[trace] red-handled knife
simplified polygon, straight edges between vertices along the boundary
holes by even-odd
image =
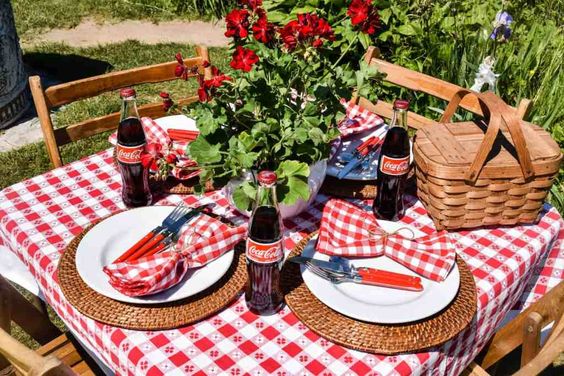
[[[346,270],[341,264],[335,262],[320,260],[308,257],[296,256],[287,260],[298,264],[313,265],[331,273],[340,278],[352,282],[411,291],[422,291],[423,287],[420,277],[393,272],[372,268],[358,268]]]

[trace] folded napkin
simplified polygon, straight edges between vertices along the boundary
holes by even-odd
[[[341,99],[341,104],[345,106],[346,118],[340,123],[338,127],[342,137],[344,137],[378,127],[384,124],[384,120],[379,116],[371,112],[352,102],[348,102],[344,99]]]
[[[446,232],[437,233],[413,239],[402,236],[398,232],[387,233],[382,230],[373,216],[360,208],[348,202],[336,199],[329,200],[324,208],[317,246],[318,251],[325,254],[349,257],[375,257],[385,255],[420,275],[435,281],[440,281],[444,280],[454,265],[456,256],[454,246],[450,241]]]
[[[157,144],[161,146],[161,149],[165,151],[170,150],[177,157],[176,167],[172,169],[171,174],[176,178],[180,180],[187,180],[199,174],[200,170],[183,170],[184,167],[192,167],[197,166],[196,162],[186,156],[185,151],[189,142],[185,141],[172,141],[166,131],[152,119],[148,117],[142,117],[140,120],[147,140],[147,144]],[[117,145],[117,132],[114,132],[109,136],[108,141],[113,145]]]
[[[218,258],[229,250],[233,249],[236,244],[244,238],[247,232],[247,225],[231,227],[212,217],[202,214],[190,222],[188,228],[183,232],[174,248],[160,253],[133,261],[107,265],[103,270],[108,275],[110,284],[118,291],[129,296],[140,296],[158,293],[174,286],[181,281],[189,269],[202,266]]]

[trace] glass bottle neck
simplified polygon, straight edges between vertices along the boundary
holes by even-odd
[[[259,206],[277,207],[278,205],[276,195],[276,185],[265,185],[259,184],[257,195],[256,205]]]
[[[392,124],[391,127],[400,127],[406,130],[408,129],[407,124],[407,110],[401,109],[394,109],[393,116],[391,124]]]
[[[136,101],[135,97],[126,97],[128,98],[123,98],[122,103],[120,119],[120,121],[122,121],[128,118],[139,118],[138,109],[137,111]]]

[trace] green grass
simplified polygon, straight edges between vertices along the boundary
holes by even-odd
[[[202,18],[207,19],[216,18],[233,6],[234,0],[117,0],[11,0],[14,12],[18,33],[25,40],[33,38],[35,34],[47,29],[56,28],[67,28],[76,26],[85,18],[92,18],[97,21],[116,21],[130,19],[147,19],[155,22],[171,20],[175,18],[188,19]]]
[[[106,71],[119,70],[158,63],[172,60],[176,52],[180,51],[186,56],[192,55],[194,50],[192,46],[180,44],[169,44],[147,45],[134,41],[128,41],[123,43],[91,48],[73,48],[59,44],[47,44],[24,51],[24,59],[28,65],[54,76],[63,81],[102,73]],[[44,144],[41,142],[0,154],[0,189],[47,171],[51,168]],[[105,94],[64,106],[52,114],[56,128],[119,110],[120,100],[116,92]],[[163,90],[170,92],[173,98],[179,98],[192,94],[197,85],[194,79],[187,81],[177,80],[160,84],[141,85],[136,87],[140,104],[160,101],[159,92]],[[107,134],[101,134],[90,138],[64,146],[61,151],[64,162],[69,162],[108,148]],[[210,53],[212,61],[222,69],[226,68],[228,56],[226,50],[211,48]]]

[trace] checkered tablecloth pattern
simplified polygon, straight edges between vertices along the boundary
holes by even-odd
[[[12,186],[0,192],[0,242],[18,255],[35,275],[49,303],[70,328],[97,351],[100,358],[119,374],[262,375],[295,375],[308,374],[338,375],[459,374],[478,352],[509,310],[526,306],[562,280],[564,265],[564,228],[562,219],[555,209],[546,205],[538,225],[450,233],[459,254],[468,264],[475,278],[478,292],[477,313],[469,328],[444,345],[421,352],[390,356],[375,355],[346,349],[320,337],[303,325],[287,307],[277,314],[269,317],[257,316],[248,311],[241,297],[217,315],[196,324],[173,330],[151,332],[126,330],[98,323],[81,314],[68,304],[59,287],[56,273],[57,263],[67,244],[91,222],[124,208],[120,196],[121,179],[112,161],[112,151],[108,150]],[[321,194],[306,212],[286,222],[286,248],[290,248],[306,234],[318,228],[326,197]],[[215,212],[237,220],[241,218],[231,211],[221,192],[213,192],[202,198],[191,196],[168,196],[156,204],[175,204],[183,200],[189,204],[199,201],[216,203]],[[433,225],[419,202],[411,198],[404,221],[427,234],[433,232]]]

